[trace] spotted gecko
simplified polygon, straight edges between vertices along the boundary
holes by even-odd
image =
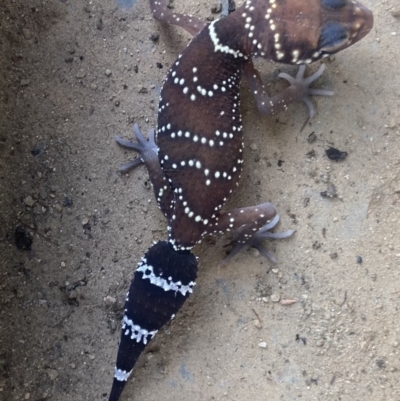
[[[158,205],[168,222],[168,240],[155,243],[146,253],[137,267],[126,299],[120,343],[109,401],[118,401],[126,383],[141,353],[160,328],[173,318],[193,290],[197,276],[198,262],[191,249],[205,236],[232,232],[233,247],[227,261],[244,247],[254,246],[274,262],[274,257],[260,245],[265,238],[288,238],[294,231],[272,234],[271,230],[280,219],[271,203],[225,211],[221,210],[239,182],[243,164],[243,130],[240,109],[239,88],[242,77],[246,80],[262,113],[272,114],[285,110],[290,103],[300,100],[307,105],[311,117],[315,114],[310,95],[331,96],[332,92],[309,87],[323,73],[324,65],[309,78],[304,77],[305,65],[342,50],[362,39],[371,29],[373,24],[372,12],[354,0],[249,0],[227,17],[207,24],[192,16],[176,13],[168,8],[168,0],[149,0],[153,15],[158,21],[182,27],[195,37],[178,57],[167,74],[160,94],[157,129],[150,132],[148,141],[144,137],[135,123],[134,129],[137,142],[131,142],[116,136],[117,142],[122,146],[139,152],[140,156],[121,167],[120,171],[126,171],[144,163],[148,169]],[[296,77],[280,74],[291,85],[276,96],[269,97],[252,60],[256,57],[288,64],[299,64],[300,68]]]

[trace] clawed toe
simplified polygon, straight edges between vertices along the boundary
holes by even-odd
[[[319,69],[315,73],[310,76],[306,78],[304,76],[306,68],[306,65],[301,65],[298,72],[294,78],[288,74],[284,73],[280,73],[279,77],[284,79],[288,81],[292,85],[301,88],[303,92],[303,96],[299,100],[305,103],[309,111],[310,119],[315,115],[314,107],[311,100],[310,96],[333,96],[334,92],[326,90],[309,88],[309,86],[319,78],[323,73],[325,69],[325,64],[322,64]]]
[[[155,132],[153,128],[149,132],[149,140],[145,139],[136,123],[133,128],[137,142],[132,142],[124,139],[117,135],[115,136],[115,140],[120,146],[130,150],[136,151],[140,153],[140,157],[130,161],[120,166],[119,171],[125,173],[145,162],[146,155],[151,154],[158,154],[158,148],[155,142]]]
[[[291,236],[296,231],[292,230],[288,230],[284,232],[276,233],[269,231],[276,226],[280,218],[277,214],[272,220],[257,231],[254,235],[250,236],[250,238],[247,234],[245,239],[242,235],[239,238],[234,236],[234,238],[229,245],[233,245],[233,246],[229,254],[221,263],[221,265],[225,265],[238,253],[243,249],[248,249],[246,248],[252,247],[256,248],[259,252],[273,263],[277,262],[276,258],[269,251],[265,249],[262,243],[265,239],[285,239]]]

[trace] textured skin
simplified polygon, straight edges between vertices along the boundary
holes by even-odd
[[[167,8],[167,0],[149,0],[153,16],[160,21],[180,26],[196,36],[174,63],[165,80],[160,97],[157,128],[154,140],[152,132],[149,141],[145,140],[135,124],[136,144],[117,138],[120,145],[140,152],[140,158],[123,166],[121,170],[125,171],[143,162],[148,168],[158,205],[168,221],[168,242],[160,241],[150,248],[136,270],[127,298],[114,379],[109,401],[118,401],[136,362],[146,345],[161,327],[174,317],[192,291],[197,273],[197,260],[190,251],[206,234],[233,232],[233,256],[244,246],[256,246],[267,258],[274,259],[260,244],[264,238],[286,238],[294,232],[270,233],[280,218],[270,203],[225,212],[221,209],[239,182],[243,161],[243,130],[240,112],[239,87],[242,76],[247,80],[261,112],[270,114],[286,109],[289,103],[300,100],[307,104],[311,116],[313,111],[309,95],[331,95],[331,92],[310,89],[309,85],[322,74],[323,67],[311,77],[305,79],[303,66],[295,78],[282,75],[292,85],[276,97],[269,97],[252,62],[252,56],[292,64],[307,64],[352,45],[366,35],[371,28],[373,20],[370,12],[355,1],[341,0],[251,0],[225,18],[208,25],[193,17],[175,13]]]

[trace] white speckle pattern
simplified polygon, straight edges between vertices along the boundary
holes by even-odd
[[[155,275],[153,271],[153,266],[148,265],[143,261],[141,265],[135,270],[143,273],[143,279],[149,279],[152,284],[164,289],[164,291],[173,291],[181,293],[184,297],[188,293],[192,293],[194,287],[196,283],[192,281],[187,285],[183,285],[180,281],[176,282],[172,282],[172,278],[167,280],[161,277]]]
[[[118,367],[115,367],[114,376],[115,379],[119,381],[127,381],[131,374],[132,374],[132,370],[128,372],[117,368]]]
[[[125,335],[130,336],[131,340],[136,340],[137,343],[142,342],[146,345],[148,341],[153,338],[158,331],[158,330],[149,331],[145,329],[140,327],[139,325],[135,325],[131,319],[129,319],[125,314],[123,318],[122,330],[124,334]],[[150,339],[147,337],[151,337]]]

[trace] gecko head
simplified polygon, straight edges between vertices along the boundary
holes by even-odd
[[[372,28],[373,24],[373,16],[370,10],[355,0],[309,0],[305,1],[291,0],[267,0],[263,14],[256,17],[260,24],[255,21],[253,25],[262,27],[251,43],[252,53],[256,56],[270,58],[277,62],[292,64],[308,64],[315,61],[333,54],[350,46],[365,37]],[[261,25],[260,18],[264,18]]]

